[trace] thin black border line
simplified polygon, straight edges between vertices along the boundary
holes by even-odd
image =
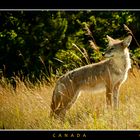
[[[20,9],[0,9],[0,11],[109,11],[107,12],[112,11],[140,11],[140,9],[93,9],[95,8],[91,9],[93,8],[89,9],[22,9],[18,8]]]

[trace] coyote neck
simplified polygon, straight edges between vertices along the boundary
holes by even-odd
[[[126,68],[129,70],[131,67],[131,61],[129,51],[127,47],[124,51],[125,53],[126,64]]]
[[[124,55],[123,55],[120,57],[114,57],[110,59],[112,62],[112,67],[114,67],[114,68],[119,70],[121,72],[125,72],[123,73],[127,72],[128,72],[128,71],[131,67],[131,61],[128,49],[126,48],[124,51]]]

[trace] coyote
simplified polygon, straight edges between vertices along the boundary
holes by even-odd
[[[106,101],[107,105],[112,106],[115,108],[118,108],[118,101],[119,91],[120,87],[122,84],[126,79],[128,74],[128,70],[131,68],[131,64],[130,59],[128,47],[131,43],[132,37],[133,36],[129,35],[123,40],[114,39],[107,35],[107,38],[109,42],[107,49],[107,50],[104,54],[105,59],[98,63],[91,64],[78,68],[67,73],[58,79],[58,80],[54,89],[52,98],[51,109],[51,116],[57,116],[61,118],[64,118],[67,110],[73,105],[79,95],[80,91],[86,89],[91,88],[96,89],[97,87],[102,88],[103,86],[106,90]]]

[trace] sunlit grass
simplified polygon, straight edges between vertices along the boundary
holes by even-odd
[[[39,84],[34,87],[30,86],[26,87],[24,83],[20,81],[18,82],[16,92],[9,85],[5,86],[0,86],[0,128],[3,129],[92,129],[96,130],[107,129],[105,130],[112,129],[110,130],[117,129],[140,129],[140,70],[135,70],[136,77],[130,73],[128,78],[126,82],[122,86],[120,93],[120,105],[118,110],[107,109],[105,105],[105,93],[98,94],[84,93],[79,97],[77,101],[67,113],[64,123],[58,120],[52,119],[49,116],[52,93],[54,86],[52,85],[47,85],[47,83]]]

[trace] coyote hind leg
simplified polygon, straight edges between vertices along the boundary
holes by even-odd
[[[60,111],[61,113],[63,109],[62,105],[63,103],[62,104],[63,100],[62,102],[62,96],[60,92],[56,92],[58,93],[56,94],[55,90],[52,97],[51,108],[50,117],[54,117],[57,118],[55,117],[60,115]]]
[[[60,98],[56,98],[60,100],[61,101],[58,101],[57,100],[57,104],[58,106],[58,102],[59,102],[59,105],[56,109],[56,106],[55,108],[53,107],[55,103],[52,102],[52,104],[51,109],[52,107],[51,115],[52,113],[55,118],[61,118],[59,119],[64,120],[65,114],[66,116],[66,111],[70,109],[71,107],[75,102],[79,94],[79,92],[76,92],[76,94],[72,93],[71,96],[67,96],[63,93],[64,94],[61,94],[61,100],[60,99]]]
[[[63,106],[62,109],[60,106],[58,109],[54,111],[54,118],[60,119],[60,120],[64,121],[64,119],[66,114],[66,110]]]

